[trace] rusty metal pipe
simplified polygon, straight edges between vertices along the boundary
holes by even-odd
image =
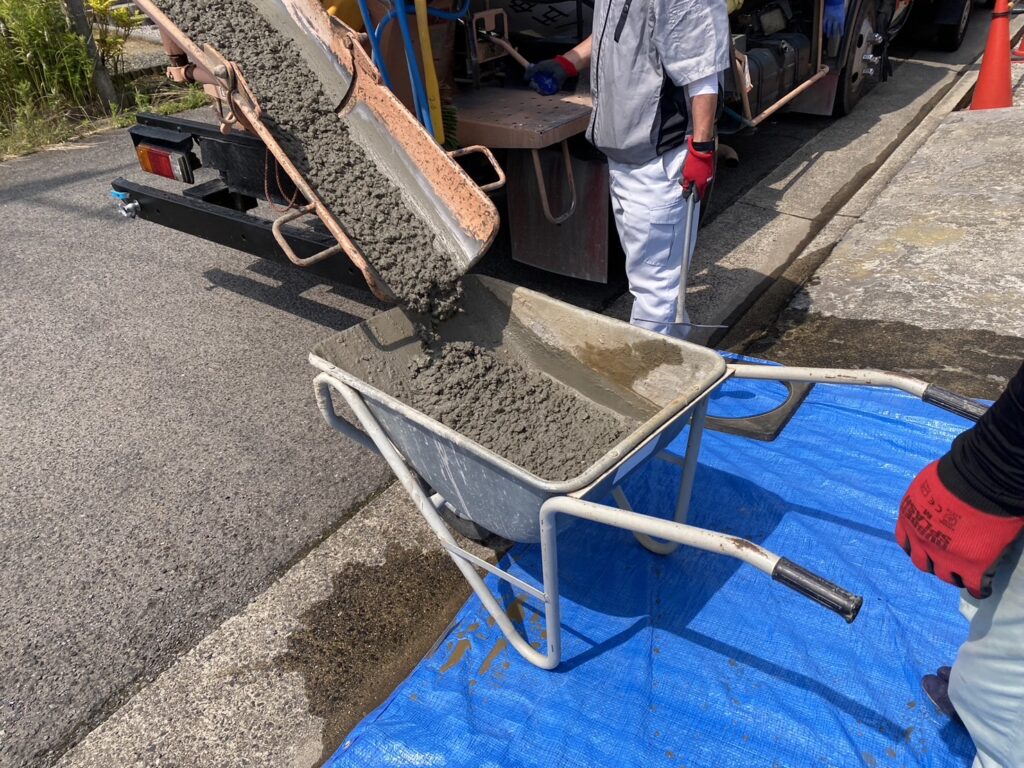
[[[822,65],[817,73],[755,117],[752,121],[755,126],[761,123],[829,73],[830,69],[827,65]]]

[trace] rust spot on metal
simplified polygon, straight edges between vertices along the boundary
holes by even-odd
[[[730,541],[734,544],[737,549],[749,551],[757,553],[762,553],[763,549],[757,545],[749,541],[739,537],[728,537]]]

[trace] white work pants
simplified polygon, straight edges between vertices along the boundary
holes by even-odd
[[[961,646],[950,676],[949,696],[971,735],[977,750],[973,768],[1024,768],[1024,556],[1024,538],[996,571],[991,597],[979,601],[966,596],[961,609],[971,622],[968,640]]]
[[[685,296],[686,274],[690,264],[682,264],[686,209],[681,186],[681,173],[687,150],[684,145],[640,166],[609,161],[610,194],[616,225],[625,255],[630,291],[634,297],[631,319],[632,324],[679,338],[686,338],[690,330],[689,319],[684,307],[682,324],[675,324],[677,300],[681,293]],[[691,255],[696,242],[699,208],[697,203],[691,234]]]

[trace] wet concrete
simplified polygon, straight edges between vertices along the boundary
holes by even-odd
[[[325,93],[295,45],[274,29],[246,0],[186,3],[181,0],[160,0],[161,7],[194,41],[213,44],[222,54],[239,63],[266,114],[266,122],[291,159],[310,180],[330,209],[351,229],[354,239],[405,306],[434,320],[447,318],[460,310],[461,287],[454,261],[408,209],[395,186],[382,177],[375,165],[354,142],[334,112],[334,101]],[[401,399],[521,466],[547,479],[569,479],[602,455],[626,432],[620,421],[553,380],[472,344],[440,344],[410,370],[411,382],[395,393]],[[426,339],[433,339],[429,322],[420,329]]]
[[[448,317],[456,310],[459,294],[459,275],[454,256],[409,207],[397,186],[383,174],[336,115],[334,100],[327,94],[294,43],[272,27],[247,0],[157,0],[157,4],[196,44],[211,44],[223,55],[239,64],[265,114],[264,121],[288,155],[401,302],[413,310],[434,317]]]
[[[543,374],[503,359],[470,342],[452,342],[412,360],[410,378],[396,395],[417,409],[546,480],[568,480],[594,463],[624,437],[629,430],[626,422]]]

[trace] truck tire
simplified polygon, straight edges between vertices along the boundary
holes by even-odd
[[[875,45],[871,39],[877,31],[876,0],[863,0],[858,10],[854,23],[849,31],[851,36],[836,93],[834,111],[835,116],[844,116],[850,113],[863,96],[875,82],[872,76],[865,74],[865,69],[870,66],[863,61],[863,56],[874,51]]]
[[[958,50],[965,38],[969,23],[972,6],[972,0],[960,0],[961,6],[959,10],[957,23],[951,24],[936,24],[936,44],[939,50],[952,52]]]

